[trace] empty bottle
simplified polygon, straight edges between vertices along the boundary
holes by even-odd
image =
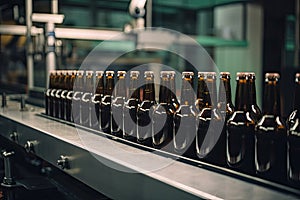
[[[85,72],[84,81],[83,94],[81,100],[81,112],[80,117],[81,117],[80,121],[82,125],[87,127],[91,127],[91,103],[94,90],[94,72],[92,71],[87,71]]]
[[[54,108],[55,112],[54,117],[61,119],[62,119],[61,106],[62,101],[61,100],[61,94],[64,88],[64,84],[65,72],[64,70],[60,70],[58,71],[57,84],[57,89],[55,93],[54,102]]]
[[[174,150],[176,154],[183,155],[192,158],[197,158],[196,153],[196,145],[195,141],[196,133],[196,118],[197,112],[195,106],[194,107],[195,101],[195,96],[193,88],[193,80],[194,72],[182,72],[181,100],[179,108],[176,111],[174,115],[174,129],[173,134],[174,146]]]
[[[111,122],[111,134],[116,136],[119,137],[123,137],[123,132],[124,114],[123,112],[126,94],[126,71],[118,71],[117,74],[117,80],[118,80],[116,84],[112,100],[112,106],[111,104],[112,109]]]
[[[287,149],[286,140],[286,128],[282,119],[280,115],[280,103],[279,84],[278,82],[280,77],[278,73],[267,73],[265,77],[264,106],[263,107],[263,116],[256,126],[255,139],[255,159],[256,173],[260,176],[264,178],[271,179],[277,181],[283,182],[286,178],[286,166],[287,160],[286,153]]]
[[[220,75],[219,95],[218,102],[218,108],[223,117],[224,115],[226,120],[227,120],[230,115],[233,114],[234,110],[234,106],[232,102],[231,86],[230,81],[231,77],[229,72],[221,72]]]
[[[68,83],[68,92],[66,96],[66,120],[70,122],[74,122],[73,118],[72,109],[72,104],[74,93],[74,91],[73,90],[76,77],[76,71],[72,70],[71,72],[70,70],[70,81]]]
[[[48,115],[53,116],[53,107],[52,107],[53,105],[51,97],[51,92],[54,88],[55,71],[51,71],[49,77],[49,84],[48,88],[45,93],[45,114]]]
[[[138,105],[137,114],[137,142],[148,146],[152,146],[152,125],[151,127],[152,114],[153,110],[150,110],[155,103],[155,96],[154,77],[154,73],[151,71],[145,71],[144,74],[144,85],[145,83],[143,90],[143,100],[139,106]]]
[[[163,148],[167,151],[171,151],[173,150],[173,146],[170,142],[172,141],[173,135],[173,117],[175,112],[175,108],[172,102],[171,80],[170,79],[171,73],[168,71],[161,71],[160,76],[159,102],[155,107],[153,112],[152,123],[152,141],[153,147],[158,148]]]
[[[66,101],[67,95],[70,89],[69,87],[70,83],[71,76],[70,71],[65,71],[65,74],[63,82],[64,82],[63,86],[63,90],[62,90],[60,98],[61,102],[60,107],[60,114],[61,112],[60,116],[62,120],[66,120],[66,115],[67,103]]]
[[[101,101],[100,108],[100,116],[101,114],[100,121],[102,123],[100,123],[102,131],[106,133],[110,133],[111,131],[111,99],[112,93],[114,89],[114,71],[106,71],[105,73],[106,79],[106,83],[104,93],[104,95]]]
[[[227,141],[226,145],[227,155],[227,163],[229,167],[246,173],[252,174],[255,172],[254,159],[254,137],[255,121],[250,113],[251,111],[249,100],[250,96],[250,84],[248,84],[249,78],[249,74],[241,72],[237,74],[237,81],[236,98],[235,102],[236,108],[235,112],[230,116],[227,122]]]
[[[297,185],[299,188],[300,184],[300,161],[299,157],[300,153],[300,73],[298,73],[297,72],[295,81],[294,104],[293,112],[290,115],[288,121],[289,126],[288,129],[288,177],[289,181],[293,183],[293,185]]]
[[[124,138],[132,141],[136,141],[137,135],[137,109],[140,102],[140,96],[139,79],[139,75],[140,75],[139,71],[131,71],[130,73],[129,92],[127,100],[125,103],[124,108],[124,121],[123,136]]]
[[[197,96],[200,96],[202,99],[201,103],[199,102],[202,107],[199,114],[197,116],[197,123],[196,121],[198,127],[196,137],[196,147],[197,155],[199,159],[210,163],[221,165],[225,165],[226,155],[224,150],[220,145],[224,144],[226,140],[222,134],[224,120],[222,118],[217,108],[217,103],[216,76],[216,72],[208,72],[204,73],[198,72],[198,79],[202,79],[204,76],[204,87],[198,87]]]
[[[260,109],[257,104],[256,93],[256,87],[255,82],[256,78],[255,73],[251,72],[247,74],[249,74],[249,81],[248,79],[250,86],[250,94],[249,101],[252,117],[253,115],[253,119],[257,122],[261,119],[262,115],[262,113]]]
[[[102,71],[96,71],[95,74],[95,82],[96,88],[93,96],[92,97],[92,105],[93,107],[91,109],[91,127],[94,129],[99,130],[100,128],[99,118],[100,116],[100,109],[101,99],[103,98],[104,94],[104,80],[103,76],[104,72]]]
[[[76,72],[76,77],[74,87],[74,92],[72,106],[73,111],[72,112],[74,123],[78,124],[82,124],[80,120],[81,120],[81,112],[82,114],[81,105],[81,100],[83,95],[84,83],[85,85],[84,78],[84,71],[80,70],[79,70],[77,71]]]

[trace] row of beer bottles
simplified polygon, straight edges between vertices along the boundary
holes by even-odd
[[[286,127],[280,116],[278,82],[279,74],[266,74],[263,116],[256,103],[255,80],[255,73],[238,73],[236,93],[235,109],[231,100],[230,74],[225,72],[220,73],[220,83],[218,103],[216,89],[216,74],[212,72],[198,72],[198,84],[196,98],[193,91],[193,72],[182,72],[182,81],[180,105],[175,94],[175,71],[162,71],[160,79],[159,103],[155,102],[154,74],[150,70],[144,73],[144,86],[141,94],[139,88],[139,81],[140,72],[131,70],[130,75],[129,97],[126,98],[125,71],[118,71],[118,81],[115,88],[114,71],[106,71],[106,83],[104,88],[103,71],[93,72],[87,70],[85,79],[82,71],[72,72],[60,71],[50,78],[50,86],[46,93],[46,101],[49,108],[45,110],[49,115],[82,124],[121,137],[151,146],[223,166],[227,165],[237,170],[252,174],[256,172],[259,176],[282,182],[286,179],[287,167],[289,178],[299,182],[300,171],[299,160],[297,156],[300,150],[299,131],[299,86],[296,90],[294,111],[288,121],[288,142],[286,138]],[[73,105],[80,111],[69,115]],[[77,86],[72,92],[74,79],[77,73]],[[299,75],[297,76],[295,85],[299,85]],[[96,88],[93,87],[93,79],[96,84]]]

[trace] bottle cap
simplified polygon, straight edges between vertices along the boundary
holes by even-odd
[[[169,71],[161,71],[160,74],[161,79],[162,77],[167,78],[171,77],[170,76],[170,75]]]
[[[265,76],[265,82],[272,81],[278,81],[280,79],[280,75],[277,73],[266,73]]]
[[[87,76],[91,76],[94,72],[90,70],[87,70],[86,73]]]
[[[135,78],[139,77],[140,73],[139,71],[130,71],[130,77],[132,78],[133,77],[137,77]]]
[[[104,72],[105,71],[97,71],[95,72],[97,76],[103,76]]]
[[[145,71],[144,73],[144,77],[149,77],[153,78],[154,76],[154,75],[153,71]]]
[[[77,75],[83,75],[84,73],[84,71],[82,70],[78,70],[77,73]]]
[[[220,72],[220,79],[224,78],[225,79],[230,79],[230,72]]]
[[[120,77],[120,76],[125,77],[126,75],[126,71],[117,71],[117,76]]]
[[[182,78],[193,78],[194,74],[194,72],[182,72]]]
[[[241,79],[248,80],[249,78],[249,72],[237,72],[236,76],[236,80],[243,80]]]
[[[114,71],[107,71],[105,72],[106,76],[113,76],[114,75]]]

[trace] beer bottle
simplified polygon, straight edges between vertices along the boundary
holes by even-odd
[[[266,73],[265,76],[264,105],[263,108],[263,116],[256,126],[255,137],[255,161],[256,171],[258,175],[264,178],[271,179],[277,181],[282,181],[286,180],[286,165],[287,161],[286,154],[287,149],[286,140],[286,128],[280,116],[280,105],[279,86],[278,82],[280,77],[278,73]]]
[[[218,108],[223,117],[224,115],[226,120],[227,120],[230,115],[234,112],[234,107],[232,101],[231,87],[230,80],[230,73],[228,72],[221,72],[220,75],[219,95],[218,106]]]
[[[197,158],[196,153],[196,145],[195,141],[196,133],[196,109],[194,105],[195,101],[195,97],[193,87],[193,80],[194,72],[182,72],[181,100],[179,108],[176,111],[174,115],[174,125],[173,134],[174,146],[174,150],[176,154],[183,155],[192,158]]]
[[[65,72],[64,70],[59,70],[57,81],[57,89],[55,93],[55,105],[54,103],[55,115],[53,115],[57,118],[61,119],[62,118],[61,115],[62,115],[61,110],[61,94],[64,88],[64,84]]]
[[[83,93],[81,101],[81,123],[83,126],[90,127],[91,125],[91,102],[94,89],[94,72],[92,71],[86,71],[84,80],[85,82],[83,89]]]
[[[255,73],[251,72],[249,74],[250,93],[251,94],[249,100],[249,101],[251,112],[255,121],[257,122],[261,119],[262,115],[262,113],[260,109],[257,104],[256,97],[256,91],[255,80],[256,78]]]
[[[216,72],[208,72],[204,73],[198,72],[198,79],[201,79],[204,77],[204,87],[198,87],[197,96],[200,96],[202,98],[202,102],[199,104],[203,106],[200,111],[200,112],[197,116],[196,121],[198,128],[196,136],[196,147],[197,155],[199,159],[210,163],[221,165],[225,165],[226,161],[226,157],[224,145],[227,137],[224,137],[223,126],[224,121],[221,116],[217,108],[217,103],[216,76]],[[203,82],[200,80],[199,83]]]
[[[58,83],[59,73],[57,69],[54,73],[53,82],[53,89],[51,90],[50,97],[50,116],[54,117],[56,116],[55,111],[56,98],[55,95],[57,91],[58,87]]]
[[[72,109],[72,104],[74,93],[74,91],[73,90],[76,77],[76,71],[72,70],[70,72],[70,79],[68,83],[67,82],[68,86],[68,92],[66,96],[66,120],[70,122],[74,122],[73,118]]]
[[[237,79],[236,98],[235,102],[236,108],[235,112],[230,116],[227,122],[227,154],[227,162],[229,167],[245,173],[253,174],[255,166],[254,165],[254,137],[255,121],[250,113],[251,111],[249,102],[250,94],[250,90],[248,82],[249,80],[249,73],[239,72],[241,73],[237,73]]]
[[[63,87],[63,91],[61,93],[60,100],[61,98],[60,110],[61,116],[60,116],[62,120],[66,120],[66,116],[67,102],[66,103],[67,93],[68,93],[70,88],[69,88],[71,76],[70,71],[65,71],[65,74],[63,82],[64,82]]]
[[[234,108],[232,101],[231,89],[230,78],[230,73],[228,72],[221,72],[220,75],[219,93],[218,104],[218,110],[221,115],[221,119],[223,124],[223,127],[222,132],[219,138],[218,144],[215,147],[220,150],[219,151],[220,158],[221,158],[219,163],[217,163],[218,165],[225,166],[226,164],[226,123],[229,118],[233,113],[235,109]]]
[[[83,95],[84,81],[84,71],[80,70],[79,69],[76,73],[76,77],[74,87],[75,85],[74,90],[75,90],[74,92],[72,106],[72,112],[74,123],[78,124],[82,124],[81,121],[81,115],[82,111],[81,106],[81,100]],[[77,110],[74,110],[75,109]]]
[[[171,96],[171,100],[172,104],[176,111],[178,109],[180,105],[177,98],[176,93],[176,86],[175,77],[176,75],[175,71],[168,71],[170,75],[170,82]]]
[[[124,106],[124,127],[123,136],[124,138],[132,141],[136,141],[137,133],[136,135],[137,127],[137,111],[138,105],[140,102],[139,78],[140,72],[138,71],[131,71],[130,73],[129,94]]]
[[[114,71],[106,71],[106,83],[104,93],[104,95],[101,101],[100,107],[101,119],[100,118],[101,123],[100,123],[102,131],[106,133],[110,133],[111,129],[111,99],[112,93],[114,89]]]
[[[45,93],[45,111],[46,115],[54,116],[53,115],[53,105],[51,96],[51,92],[54,88],[54,84],[55,74],[56,72],[55,71],[51,71],[49,77],[49,84],[48,88]]]
[[[144,74],[144,78],[145,84],[143,90],[143,100],[139,106],[138,105],[137,114],[137,142],[148,146],[152,146],[152,137],[151,139],[152,132],[151,127],[152,129],[151,119],[152,121],[152,114],[153,110],[150,110],[155,103],[155,96],[154,77],[154,73],[151,71],[145,71]]]
[[[167,151],[169,151],[173,150],[173,145],[169,143],[172,141],[173,135],[173,116],[175,112],[175,108],[173,104],[172,103],[172,98],[171,83],[170,79],[171,73],[167,71],[161,71],[160,76],[159,102],[155,107],[153,112],[152,129],[152,141],[153,147],[158,148],[163,148]]]
[[[125,80],[126,75],[126,71],[118,71],[117,74],[117,81],[112,100],[112,106],[111,104],[112,109],[111,120],[111,131],[112,135],[114,135],[118,137],[123,137],[123,132],[124,114],[123,112],[126,94],[126,78]]]
[[[99,130],[100,126],[99,128],[100,106],[101,100],[104,94],[104,80],[103,76],[104,72],[102,71],[96,71],[95,74],[95,79],[96,87],[95,92],[92,98],[92,106],[94,106],[91,110],[91,127],[94,129]]]
[[[300,186],[300,161],[299,157],[300,153],[300,73],[297,73],[296,76],[295,83],[294,104],[293,112],[290,115],[288,121],[289,126],[288,129],[288,177],[289,181],[293,183],[295,185]]]

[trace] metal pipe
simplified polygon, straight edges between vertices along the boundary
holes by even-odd
[[[294,58],[294,66],[298,66],[300,65],[299,60],[300,43],[300,37],[299,39],[300,35],[299,37],[300,32],[299,28],[300,20],[300,0],[294,0],[296,1],[295,4],[296,4],[295,7],[295,41]]]
[[[33,67],[33,54],[32,56],[33,50],[33,46],[31,37],[32,19],[31,21],[32,9],[32,0],[26,0],[26,28],[27,26],[26,33],[26,44],[27,48],[26,55],[27,70],[28,82],[28,92],[29,90],[29,89],[33,88],[34,84]]]
[[[148,27],[152,27],[152,0],[147,0],[146,11],[146,26]]]
[[[51,3],[51,11],[53,14],[57,14],[58,12],[58,0],[52,0]]]

